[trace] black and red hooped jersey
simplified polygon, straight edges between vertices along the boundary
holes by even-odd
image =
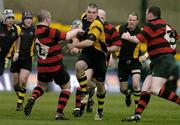
[[[66,33],[61,32],[57,30],[44,25],[38,25],[36,31],[35,29],[36,43],[36,47],[38,54],[38,72],[41,73],[55,72],[61,69],[62,65],[61,64],[62,59],[64,55],[63,54],[61,51],[60,45],[57,43],[61,40],[65,40],[66,36]]]
[[[139,40],[143,42],[147,42],[147,50],[150,57],[151,58],[155,57],[162,54],[172,53],[173,54],[175,53],[175,49],[174,45],[176,44],[176,39],[178,39],[178,37],[176,31],[171,28],[164,20],[158,18],[150,21],[143,27],[143,31],[136,36]]]
[[[105,22],[104,24],[105,38],[105,39],[107,46],[121,46],[122,45],[122,41],[119,39],[121,39],[119,34],[116,29],[112,24]]]

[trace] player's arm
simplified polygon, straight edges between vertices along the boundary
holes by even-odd
[[[94,41],[89,39],[86,39],[86,40],[79,42],[75,42],[75,40],[72,44],[73,46],[78,48],[79,49],[85,48],[93,45],[94,43]]]
[[[18,26],[16,26],[17,28],[18,37],[15,42],[15,51],[13,59],[13,61],[17,61],[17,60],[19,56],[19,52],[21,40],[20,37],[21,32],[21,28]]]
[[[85,48],[91,46],[93,46],[94,43],[97,39],[102,31],[103,30],[101,30],[103,26],[99,21],[95,20],[96,21],[92,21],[94,22],[90,25],[88,33],[87,39],[80,42],[73,42],[73,45],[79,49]]]
[[[108,52],[113,52],[120,51],[121,47],[119,46],[118,46],[112,45],[114,46],[107,47]]]
[[[63,40],[69,40],[73,38],[80,32],[85,32],[81,29],[75,29],[70,31],[66,33],[64,32],[60,32],[59,30],[52,28],[48,29],[51,30],[49,32],[49,36],[53,39],[57,41],[57,42]]]
[[[149,57],[149,55],[147,51],[145,54],[139,57],[139,61],[141,62],[145,62]]]
[[[15,45],[16,51],[14,51],[19,53],[20,45],[21,40],[20,39],[21,30],[20,26],[16,26],[17,28],[18,37],[15,42]]]
[[[107,49],[109,52],[113,52],[120,51],[122,44],[122,42],[119,34],[116,28],[113,26],[111,30],[111,35],[110,33],[112,42],[111,44],[113,45],[107,47]]]
[[[35,37],[32,42],[31,48],[30,51],[30,55],[32,58],[35,54]]]
[[[68,32],[67,32],[66,36],[66,40],[69,40],[75,37],[75,35],[76,37],[78,33],[83,32],[85,32],[81,29],[76,29],[72,30]]]
[[[123,33],[121,37],[121,39],[124,39],[134,43],[140,43],[141,41],[135,36],[131,36],[129,32],[125,32],[127,33]]]

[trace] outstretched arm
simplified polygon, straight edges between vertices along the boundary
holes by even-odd
[[[78,48],[79,49],[85,48],[93,45],[94,43],[94,41],[87,39],[86,40],[79,42],[73,42],[72,44],[73,46]]]
[[[66,40],[69,40],[76,36],[79,32],[85,32],[81,29],[75,29],[73,30],[72,30],[68,32],[67,31]]]
[[[128,33],[130,32],[125,32],[127,33],[123,33],[121,37],[121,38],[129,41],[135,43],[140,43],[139,38],[138,40],[136,36],[132,36]]]

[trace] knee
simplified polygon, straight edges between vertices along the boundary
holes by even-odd
[[[136,84],[134,86],[133,84],[133,88],[135,91],[139,91],[140,89],[140,85]]]
[[[124,94],[125,94],[128,89],[128,83],[122,83],[124,82],[120,83],[120,92]]]
[[[98,94],[102,94],[106,93],[105,87],[103,82],[97,82],[97,92]]]
[[[70,92],[71,87],[70,82],[69,82],[65,84],[60,86],[61,88],[61,89],[65,90],[69,90]]]
[[[26,85],[27,80],[23,78],[20,78],[20,84],[22,85]]]
[[[77,63],[76,61],[75,67],[76,71],[80,71],[85,70],[85,63],[82,61],[78,61]]]
[[[124,94],[126,93],[127,89],[121,88],[120,87],[120,92]]]

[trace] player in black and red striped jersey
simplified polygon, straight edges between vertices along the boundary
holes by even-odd
[[[63,65],[63,60],[62,62],[63,57],[63,53],[61,52],[61,48],[59,44],[59,41],[64,40],[69,40],[77,35],[78,32],[82,32],[84,30],[80,29],[76,29],[68,32],[67,33],[61,32],[56,29],[49,27],[49,26],[51,22],[51,15],[49,11],[45,10],[41,10],[39,15],[38,16],[38,20],[39,22],[35,31],[36,43],[36,47],[38,55],[38,68],[37,66],[38,74],[38,85],[34,88],[33,92],[26,105],[24,109],[25,116],[29,116],[31,112],[34,103],[36,99],[43,95],[44,91],[46,91],[49,82],[52,82],[52,80],[61,87],[61,92],[58,99],[58,104],[55,119],[60,120],[69,120],[64,115],[63,111],[66,105],[70,95],[70,77],[68,73]]]
[[[135,110],[135,114],[122,120],[123,121],[140,121],[142,113],[148,104],[149,102],[151,93],[167,100],[171,101],[180,105],[180,97],[175,93],[167,88],[165,88],[165,84],[167,83],[168,79],[178,79],[178,68],[176,64],[174,56],[176,49],[176,41],[179,37],[175,30],[171,28],[171,26],[161,19],[161,12],[159,7],[153,6],[149,8],[148,8],[146,12],[146,18],[148,22],[143,28],[142,32],[141,32],[135,36],[131,36],[128,32],[123,34],[121,38],[137,43],[142,42],[146,42],[147,44],[147,49],[149,56],[151,60],[150,69],[151,67],[151,72],[146,78],[143,85],[140,99],[137,107]],[[171,84],[175,84],[177,83],[173,83]]]

